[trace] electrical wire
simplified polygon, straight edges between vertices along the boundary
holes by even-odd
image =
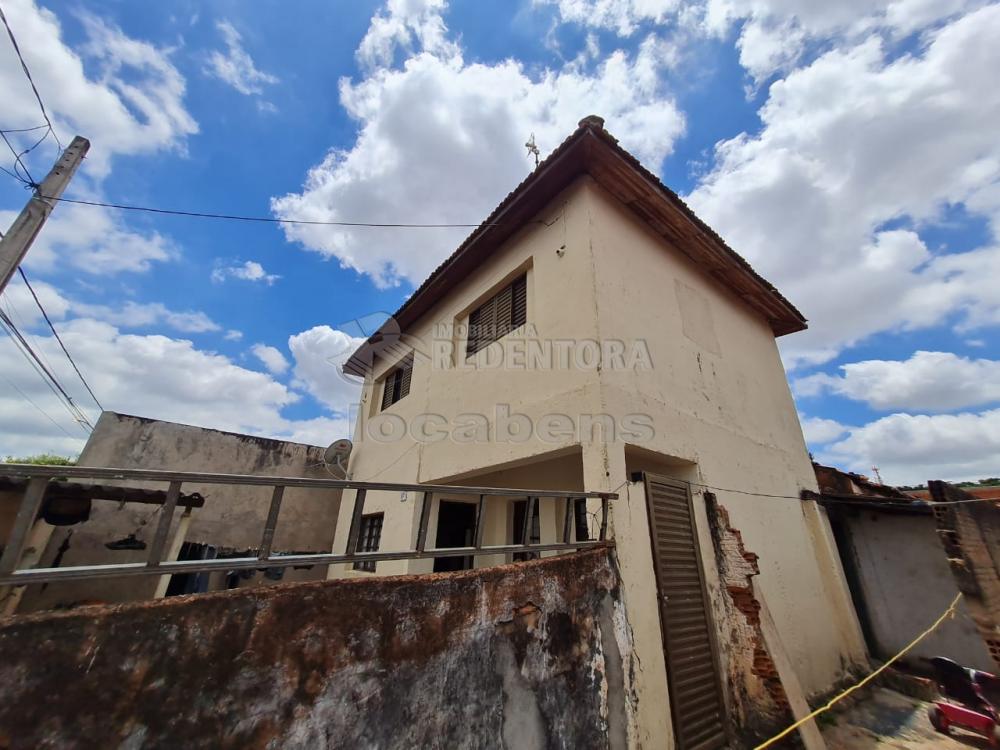
[[[262,223],[354,227],[389,228],[473,228],[481,226],[498,226],[499,222],[479,224],[463,223],[385,223],[284,219],[272,217],[228,214],[179,210],[75,199],[41,195],[40,198],[74,204],[168,215]]]
[[[8,139],[5,131],[0,131],[0,136],[14,157],[14,177],[26,185],[33,186],[37,184],[26,166],[21,159],[21,155],[17,151]],[[19,165],[27,177],[22,177],[16,173]]]
[[[49,117],[39,92],[29,69],[20,49],[13,31],[10,26],[1,6],[0,7],[0,19],[5,27],[10,40],[16,54],[19,59],[23,71],[28,80],[49,130],[52,134],[61,151],[63,147]]]
[[[948,607],[927,629],[922,632],[900,651],[878,668],[860,681],[841,692],[826,703],[795,722],[785,729],[764,742],[757,745],[753,750],[765,750],[797,729],[804,724],[830,709],[837,703],[862,687],[874,679],[917,645],[940,626],[947,619],[955,615],[957,606],[963,595],[960,591],[954,598]]]
[[[41,359],[24,337],[7,314],[0,309],[0,320],[9,335],[23,347],[22,353],[31,358],[41,369],[44,374],[43,377],[49,385],[54,387],[65,401],[75,418],[81,425],[92,431],[94,427],[83,412],[75,403],[72,398],[48,367],[43,363]]]
[[[8,133],[17,133],[30,132],[49,127],[45,123],[39,125],[25,128],[0,128],[3,132]]]
[[[44,382],[58,402],[65,408],[73,421],[86,433],[86,429],[78,417],[64,400],[63,401],[58,392],[45,376],[36,363],[24,352],[16,339],[1,319],[0,326],[13,342],[16,350],[24,356],[30,365]]]
[[[23,269],[18,267],[20,275],[53,334],[84,386],[99,408],[104,411],[103,407],[56,330],[46,311],[30,283]]]
[[[4,375],[0,374],[0,378],[7,382],[19,395],[37,410],[51,422],[68,437],[76,439],[68,431],[26,394],[12,381]]]

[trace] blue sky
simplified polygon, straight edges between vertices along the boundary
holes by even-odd
[[[521,144],[534,132],[544,156],[592,111],[605,117],[609,129],[808,315],[811,330],[779,342],[810,446],[819,459],[865,473],[876,463],[888,482],[975,478],[1000,474],[1000,300],[995,222],[1000,214],[1000,149],[991,124],[1000,121],[1000,97],[988,74],[999,67],[1000,6],[954,0],[930,8],[916,0],[817,6],[805,0],[784,2],[545,0],[499,3],[393,0],[382,3],[279,2],[102,3],[8,0],[2,3],[63,141],[80,132],[92,141],[91,154],[67,196],[83,199],[225,213],[344,221],[477,223],[532,166]],[[350,321],[392,311],[467,232],[462,229],[330,229],[168,217],[62,204],[24,267],[106,409],[323,444],[346,434],[355,388],[336,375],[328,360],[349,349],[361,331]],[[0,373],[0,409],[6,416],[0,453],[78,452],[85,434],[6,341]],[[27,332],[92,418],[98,413],[63,360],[21,284],[14,283],[0,304]],[[0,83],[11,98],[0,113],[0,128],[34,127],[41,115],[6,41],[0,44]],[[0,226],[6,227],[27,196],[20,183],[0,173]],[[51,138],[25,158],[36,179],[44,174],[56,153]]]

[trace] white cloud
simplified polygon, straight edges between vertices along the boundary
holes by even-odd
[[[222,328],[202,311],[173,311],[161,303],[142,303],[128,301],[119,308],[75,302],[71,303],[72,311],[79,316],[88,317],[117,326],[128,328],[150,327],[160,323],[181,332],[196,333],[218,331]]]
[[[827,361],[840,350],[876,332],[935,326],[953,316],[962,331],[1000,321],[1000,292],[992,280],[1000,271],[1000,248],[992,246],[943,255],[926,247],[919,234],[921,227],[939,220],[945,206],[964,204],[968,211],[995,218],[1000,214],[1000,143],[983,123],[1000,121],[1000,89],[992,86],[989,72],[1000,67],[1000,5],[967,15],[927,37],[924,52],[888,60],[881,40],[875,35],[856,45],[833,50],[773,85],[760,115],[764,126],[757,136],[742,135],[717,145],[717,164],[688,199],[696,211],[794,302],[799,303],[810,322],[810,330],[781,341],[789,365]],[[909,219],[915,228],[881,231],[887,221]]]
[[[63,39],[61,25],[54,13],[28,0],[7,0],[3,10],[20,41],[22,51],[57,130],[65,143],[74,132],[91,136],[94,141],[83,170],[101,178],[108,173],[112,155],[152,153],[166,149],[183,149],[186,137],[199,131],[197,124],[184,106],[185,80],[171,62],[167,52],[150,44],[127,36],[119,29],[87,13],[79,14],[87,40],[74,50]],[[0,88],[4,93],[4,117],[8,122],[23,126],[39,122],[38,106],[10,44],[0,45]],[[42,162],[54,156],[54,146],[45,145],[36,153]],[[32,133],[16,136],[25,144]]]
[[[556,5],[562,21],[569,23],[574,23],[589,27],[613,30],[621,36],[629,36],[635,33],[641,23],[663,23],[672,18],[681,10],[684,4],[681,0],[534,0],[534,5]]]
[[[277,348],[260,343],[256,343],[251,348],[252,352],[266,368],[270,373],[278,375],[283,374],[289,368],[289,362],[285,357]]]
[[[203,312],[194,310],[182,311],[171,310],[161,303],[127,301],[120,307],[79,302],[68,297],[51,285],[43,281],[34,280],[32,286],[52,320],[60,321],[68,316],[89,318],[121,327],[136,328],[164,325],[175,330],[188,333],[197,333],[221,330],[220,326]],[[28,290],[19,277],[13,277],[2,298],[15,317],[15,322],[29,329],[41,325],[42,317]]]
[[[242,45],[242,37],[229,21],[219,21],[217,27],[226,46],[225,52],[213,51],[209,58],[209,65],[206,73],[223,81],[240,93],[246,95],[259,95],[263,93],[264,86],[279,83],[279,78],[258,69],[252,58]]]
[[[409,52],[419,49],[438,56],[451,57],[460,54],[459,47],[447,39],[447,29],[441,16],[447,6],[446,0],[387,0],[386,5],[372,17],[368,30],[357,51],[358,61],[368,68],[392,65],[397,46]]]
[[[808,417],[802,417],[801,424],[806,442],[812,445],[820,445],[828,443],[844,435],[850,428],[834,420],[824,418]]]
[[[49,271],[65,265],[94,276],[130,272],[139,273],[148,271],[157,263],[166,262],[179,257],[180,253],[173,241],[154,231],[144,233],[132,230],[126,226],[117,212],[100,207],[62,203],[57,205],[42,231],[35,240],[25,260],[26,268]],[[14,211],[0,211],[0,225],[10,226],[16,215]]]
[[[343,375],[340,367],[365,339],[351,335],[324,325],[317,326],[290,337],[288,343],[294,359],[294,386],[303,388],[336,413],[345,413],[358,403],[360,396],[360,385],[356,379]]]
[[[866,404],[879,410],[947,411],[1000,402],[1000,360],[972,359],[945,352],[918,351],[905,361],[869,360],[840,366],[843,375],[833,376],[821,373],[798,379],[792,384],[798,396],[814,396],[828,391]]]
[[[282,416],[281,411],[301,398],[268,374],[240,367],[223,355],[198,349],[190,341],[158,335],[129,335],[106,323],[80,317],[60,324],[60,334],[106,409],[213,428],[325,445],[336,438],[349,437],[347,418],[333,415],[293,421]],[[24,455],[51,450],[63,453],[77,453],[82,446],[85,436],[5,336],[0,345],[0,413],[4,414],[4,428],[0,433],[0,455]],[[94,421],[98,414],[52,336],[33,336],[34,343],[53,368],[58,378]],[[24,398],[30,398],[62,427],[56,427]]]
[[[255,261],[247,261],[233,266],[218,266],[212,271],[211,278],[213,282],[220,283],[229,278],[233,278],[250,281],[260,281],[269,286],[282,277],[280,275],[267,273],[261,264]]]
[[[878,466],[884,480],[889,484],[910,485],[933,479],[959,481],[997,475],[1000,462],[1000,409],[978,413],[964,413],[953,415],[924,415],[894,414],[852,430],[847,438],[826,448],[818,458],[823,463],[827,463],[864,474],[874,465]]]
[[[230,341],[240,341],[243,337],[243,332],[235,329],[228,329],[224,335],[224,339]]]
[[[376,67],[359,82],[343,79],[340,84],[341,103],[360,128],[355,143],[349,150],[332,150],[309,173],[302,191],[271,200],[275,215],[289,219],[366,221],[370,222],[479,223],[526,174],[532,165],[522,145],[532,131],[544,153],[550,151],[575,129],[579,118],[595,112],[605,116],[608,129],[655,172],[684,128],[684,118],[662,87],[663,58],[661,41],[649,36],[635,54],[613,51],[592,72],[576,62],[559,69],[529,73],[517,60],[507,60],[494,64],[466,63],[460,50],[437,33],[441,3],[417,3],[417,23],[408,14],[398,15],[392,2],[387,15],[379,13],[372,28],[377,40],[362,45],[359,55],[383,64],[404,36],[416,50],[400,67]],[[339,229],[332,227],[284,226],[286,237],[372,278],[381,288],[406,280],[417,284],[449,253],[469,230],[420,230],[402,234],[378,229]],[[378,24],[385,18],[396,19],[389,31]]]

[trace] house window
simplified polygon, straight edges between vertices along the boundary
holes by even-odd
[[[381,405],[383,411],[409,394],[413,365],[413,355],[411,354],[404,359],[401,363],[390,371],[384,378],[383,393]]]
[[[526,322],[526,275],[522,275],[471,312],[469,319],[469,330],[467,344],[467,356],[471,356],[509,333]]]
[[[588,513],[587,508],[587,499],[575,499],[574,504],[575,528],[577,541],[589,541]]]
[[[381,532],[383,524],[384,513],[362,515],[357,545],[356,552],[374,552],[379,550]],[[375,573],[377,561],[369,560],[355,562],[352,569]]]

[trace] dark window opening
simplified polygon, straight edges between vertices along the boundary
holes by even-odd
[[[174,573],[170,578],[165,596],[172,596],[201,593],[208,591],[210,572]],[[191,542],[184,542],[177,557],[177,561],[194,560],[209,560],[218,558],[218,550],[215,546]]]
[[[470,313],[467,346],[467,356],[471,356],[509,333],[526,322],[526,275],[522,275]]]
[[[474,547],[474,539],[477,510],[477,506],[471,503],[448,501],[440,501],[439,506],[435,547],[439,549],[449,548]],[[471,569],[473,565],[473,556],[457,556],[453,557],[439,557],[434,560],[433,572],[444,572]]]
[[[587,503],[587,499],[578,499],[574,501],[575,505],[574,508],[576,541],[590,541],[589,534],[588,520]]]
[[[411,354],[404,359],[400,364],[388,373],[384,379],[383,394],[381,405],[381,411],[386,409],[409,394],[413,367],[413,355]]]
[[[379,550],[381,532],[384,518],[384,513],[362,515],[360,529],[355,552],[375,552]],[[368,572],[376,572],[376,561],[370,560],[366,560],[353,563],[353,569]]]
[[[521,544],[524,537],[525,520],[527,512],[527,500],[513,502],[513,522],[512,526],[513,534],[512,544]],[[531,521],[529,543],[540,543],[540,523],[538,502],[536,498]],[[519,552],[513,554],[512,558],[514,562],[538,559],[539,556],[537,552]]]

